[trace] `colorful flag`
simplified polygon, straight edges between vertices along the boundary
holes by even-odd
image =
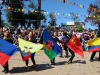
[[[59,1],[62,2],[62,0]]]
[[[100,51],[100,38],[95,38],[97,39],[92,39],[88,41],[88,52]]]
[[[82,7],[82,5],[80,3],[80,7]]]
[[[78,6],[80,4],[77,4],[77,8]]]
[[[0,64],[4,66],[5,66],[5,63],[9,60],[12,55],[14,55],[14,54],[17,50],[18,48],[12,44],[0,38]]]
[[[67,4],[69,4],[69,1],[67,1]]]
[[[72,1],[71,4],[72,6]]]
[[[83,7],[84,9],[84,4]]]
[[[75,5],[77,3],[72,4]]]
[[[24,40],[20,38],[18,38],[19,45],[20,51],[23,61],[25,61],[31,57],[31,56],[35,54],[35,52],[38,52],[42,47],[43,49],[43,45],[38,43],[34,43],[27,41]]]
[[[43,45],[44,52],[49,58],[51,60],[57,56],[62,50],[63,49],[59,46],[57,44],[50,35],[47,31],[46,28],[43,33],[39,43],[43,44],[44,46]]]
[[[76,34],[73,35],[73,36],[69,41],[67,45],[71,50],[83,57],[84,57],[84,56],[81,44],[76,36]]]

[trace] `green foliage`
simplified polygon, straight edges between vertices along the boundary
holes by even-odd
[[[24,13],[20,12],[16,12],[18,11],[18,9],[15,11],[7,11],[7,12],[6,16],[8,21],[12,26],[17,27],[20,25],[25,26],[26,21],[23,20],[23,21],[19,19],[24,19],[25,17],[24,18]],[[4,4],[14,8],[19,8],[22,9],[24,5],[20,0],[6,0],[6,2]],[[13,20],[13,19],[17,19],[18,20]],[[16,9],[14,9],[14,10],[15,10]]]
[[[52,13],[49,15],[51,20],[47,23],[51,24],[49,25],[52,26],[56,25],[56,19],[54,15],[54,13]]]
[[[83,25],[79,22],[75,22],[75,26],[79,29],[83,31],[83,26],[82,28]]]
[[[27,22],[28,24],[29,27],[32,23],[33,25],[37,30],[39,27],[39,25],[37,20],[47,19],[46,18],[41,12],[35,12],[35,10],[38,11],[37,8],[37,7],[34,2],[30,0],[30,4],[28,6],[30,9],[31,7],[33,11],[34,8],[34,12],[33,13],[30,11],[27,12],[29,13],[25,15],[27,16],[25,16],[27,20],[30,20]],[[33,21],[32,22],[32,20],[33,20]]]
[[[74,22],[78,22],[79,21],[79,17],[75,15],[79,15],[77,14],[72,13],[74,12],[69,13],[73,15],[74,16],[71,16],[74,21]]]
[[[89,7],[91,7],[91,8],[92,9],[89,9],[87,10],[88,14],[88,15],[92,16],[90,15],[95,15],[96,17],[95,18],[93,17],[86,17],[85,21],[87,22],[90,21],[92,23],[90,24],[94,26],[95,25],[99,27],[99,31],[100,29],[100,17],[98,17],[96,16],[100,16],[100,12],[92,10],[93,7],[94,8],[95,8],[99,10],[100,10],[100,0],[96,0],[95,2],[90,4]]]

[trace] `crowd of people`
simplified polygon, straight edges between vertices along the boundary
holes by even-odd
[[[82,45],[83,50],[87,50],[88,48],[87,41],[91,39],[99,37],[98,36],[98,32],[97,28],[96,30],[89,29],[88,31],[86,30],[81,31],[73,30],[68,30],[70,31],[66,30],[63,31],[59,30],[56,31],[52,30],[47,30],[50,35],[51,35],[55,42],[58,42],[59,44],[62,48],[62,50],[65,50],[66,56],[67,59],[68,57],[68,49],[71,54],[73,56],[69,59],[68,64],[72,63],[74,56],[75,58],[75,54],[70,48],[69,49],[66,45],[71,37],[72,37],[75,33],[77,37]],[[13,44],[18,47],[18,38],[21,38],[27,41],[29,41],[35,43],[39,42],[40,39],[43,32],[43,31],[45,28],[43,30],[39,30],[38,28],[38,30],[26,29],[14,28],[10,28],[5,26],[2,28],[0,28],[0,38],[1,38]],[[8,62],[2,67],[4,67],[4,70],[2,72],[8,73],[9,72],[8,63]],[[33,63],[32,69],[33,68],[37,67],[36,66],[35,60],[34,59],[35,53],[34,53],[31,58],[31,59]],[[94,57],[96,53],[96,50],[91,56],[90,61],[92,62]],[[54,65],[55,63],[55,57],[52,61],[51,59],[51,65]],[[26,69],[28,69],[28,63],[29,61],[27,60],[25,61],[26,65]],[[62,51],[60,54],[60,57],[63,57]],[[99,51],[99,56],[98,60],[100,60],[100,53]],[[58,38],[59,36],[63,36],[62,38]]]

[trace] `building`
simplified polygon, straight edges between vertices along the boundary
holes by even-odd
[[[72,30],[74,28],[75,22],[71,21],[73,22],[67,22],[66,29],[68,30]]]

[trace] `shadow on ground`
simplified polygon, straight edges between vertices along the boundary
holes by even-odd
[[[73,63],[77,63],[86,64],[86,61],[79,60],[75,60],[74,62],[73,60]]]
[[[32,66],[27,67],[30,69],[28,70],[24,68],[26,67],[12,67],[14,68],[10,70],[10,73],[22,73],[34,71],[40,71],[50,69],[55,68],[53,67],[48,64],[37,64],[35,68],[31,68]]]
[[[55,63],[55,66],[62,65],[66,64],[67,62],[68,61],[65,61],[61,62]]]

